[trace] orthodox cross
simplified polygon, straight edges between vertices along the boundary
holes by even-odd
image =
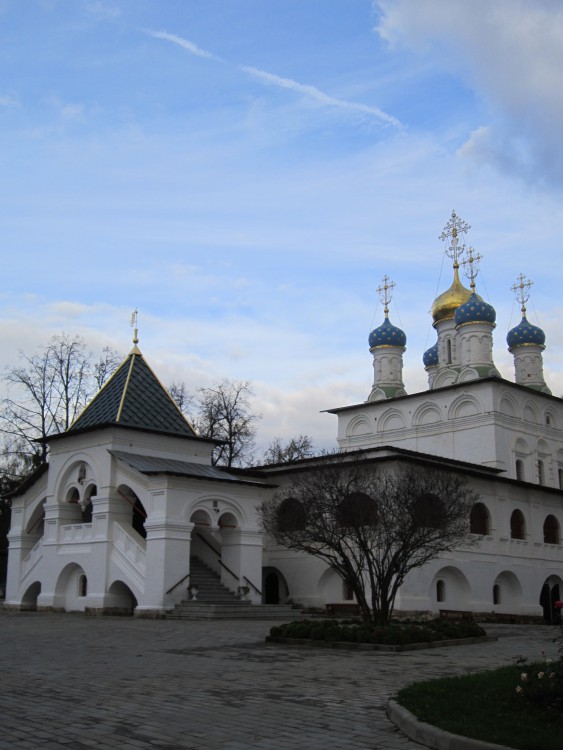
[[[475,280],[479,271],[479,263],[482,259],[483,256],[479,253],[475,253],[475,249],[471,245],[468,249],[468,257],[460,263],[464,268],[465,274],[468,279],[470,279],[470,285],[472,292],[475,292]]]
[[[526,311],[526,303],[529,298],[529,290],[534,282],[528,279],[521,273],[517,276],[516,283],[510,288],[515,294],[517,300],[520,304],[523,317],[525,317]]]
[[[378,295],[379,293],[380,300],[384,306],[384,311],[386,319],[388,317],[389,309],[389,304],[392,298],[392,289],[396,286],[395,282],[391,281],[389,277],[386,274],[383,278],[382,283],[377,289]]]
[[[454,260],[453,267],[457,269],[459,267],[458,258],[465,250],[465,246],[459,243],[459,235],[463,235],[471,228],[469,224],[460,219],[453,210],[450,219],[438,239],[445,241],[451,238],[450,246],[446,249],[446,254]]]

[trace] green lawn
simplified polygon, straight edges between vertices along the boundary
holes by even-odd
[[[515,692],[520,682],[520,672],[545,669],[545,664],[508,667],[461,677],[447,678],[418,683],[402,690],[396,700],[420,720],[450,732],[502,745],[519,750],[563,750],[563,713],[553,710],[543,710]]]

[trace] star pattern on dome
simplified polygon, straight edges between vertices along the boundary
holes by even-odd
[[[404,347],[406,344],[406,334],[399,328],[395,326],[386,318],[382,324],[371,332],[368,339],[370,349],[380,346],[391,346]]]
[[[426,350],[423,356],[423,363],[425,367],[430,367],[438,365],[439,361],[438,346],[438,341],[433,346]]]
[[[510,330],[507,336],[507,343],[510,348],[526,345],[536,345],[543,346],[545,343],[545,334],[543,330],[537,326],[532,325],[524,316],[521,321],[517,326]]]
[[[471,323],[484,322],[494,324],[496,319],[496,312],[492,305],[486,302],[475,293],[472,293],[469,299],[465,303],[458,307],[454,315],[454,321],[457,326],[467,323]]]

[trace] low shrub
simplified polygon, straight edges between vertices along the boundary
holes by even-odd
[[[301,620],[270,628],[271,637],[281,637],[305,639],[320,641],[370,643],[392,645],[401,645],[413,643],[424,643],[452,639],[486,636],[485,631],[475,623],[444,622],[439,620],[421,621],[395,621],[386,626],[374,626],[358,620],[348,620],[340,622],[333,620]]]

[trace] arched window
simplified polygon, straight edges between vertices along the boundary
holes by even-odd
[[[493,587],[493,604],[498,605],[501,603],[501,592],[500,585],[496,583]]]
[[[545,474],[544,461],[540,459],[537,463],[537,472],[538,482],[540,485],[544,485],[545,481]]]
[[[343,581],[342,592],[343,590],[342,597],[344,601],[352,601],[354,598],[354,594],[353,590],[351,586],[347,581]]]
[[[523,515],[520,510],[516,510],[511,514],[510,524],[511,538],[521,540],[525,539],[525,520]]]
[[[295,498],[289,497],[282,501],[277,510],[277,524],[280,532],[292,532],[304,530],[306,523],[306,513],[303,504]]]
[[[373,499],[364,493],[358,492],[354,492],[344,497],[340,503],[337,510],[337,521],[339,526],[346,528],[357,528],[375,525],[377,521],[377,508]]]
[[[436,583],[436,596],[437,602],[444,602],[446,597],[446,593],[445,580],[439,579]]]
[[[451,339],[448,338],[446,342],[446,361],[447,365],[452,363],[452,344]]]
[[[517,459],[515,463],[516,472],[516,476],[517,480],[524,481],[525,476],[524,471],[524,464],[522,460],[521,459]]]
[[[560,542],[560,528],[557,519],[552,515],[548,515],[545,520],[543,526],[543,537],[544,543],[558,545]]]
[[[483,535],[488,535],[490,532],[490,519],[488,511],[485,505],[479,502],[472,507],[470,514],[470,532],[474,534]]]
[[[443,527],[444,521],[444,508],[443,503],[440,498],[430,493],[423,493],[414,500],[413,507],[413,519],[414,525],[418,528],[424,528],[439,529]]]

